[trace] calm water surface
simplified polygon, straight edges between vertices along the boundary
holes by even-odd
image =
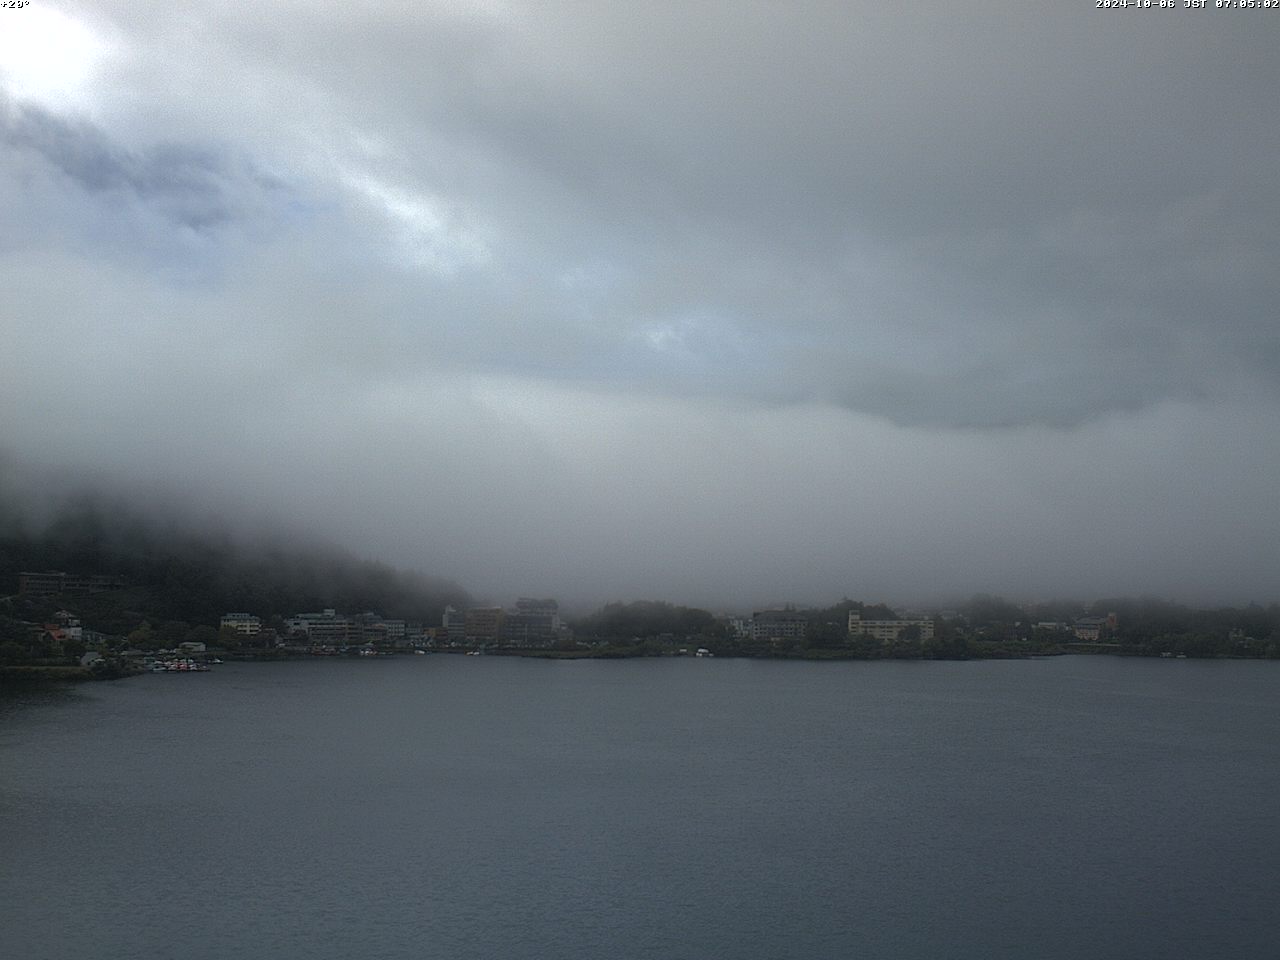
[[[563,662],[438,656],[362,661],[225,665],[206,675],[156,675],[56,692],[0,696],[0,956],[19,958],[593,958],[1125,958],[1276,957],[1280,952],[1280,664],[1083,658],[971,663],[798,663],[695,659]]]

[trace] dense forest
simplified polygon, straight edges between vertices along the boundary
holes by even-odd
[[[706,610],[675,605],[660,601],[637,601],[629,603],[612,602],[593,613],[574,622],[573,626],[577,636],[600,640],[621,641],[650,638],[666,635],[682,638],[690,636],[722,636],[724,631],[712,614]]]

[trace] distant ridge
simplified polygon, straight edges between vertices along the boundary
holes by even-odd
[[[235,536],[224,526],[201,524],[170,515],[150,516],[121,500],[98,494],[79,494],[40,520],[29,519],[12,503],[0,503],[0,596],[17,592],[20,572],[62,571],[80,575],[103,574],[123,582],[113,593],[116,624],[103,624],[101,629],[132,629],[138,616],[214,624],[228,610],[251,612],[265,619],[291,616],[300,611],[332,607],[353,612],[371,610],[388,617],[437,623],[445,606],[469,604],[469,593],[453,581],[358,558],[343,547],[308,538],[266,533]]]

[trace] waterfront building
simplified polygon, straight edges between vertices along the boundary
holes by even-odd
[[[352,626],[348,639],[349,644],[384,644],[389,640],[387,623],[379,615],[371,611],[367,611],[350,617]]]
[[[912,619],[866,620],[862,619],[860,611],[850,610],[848,617],[848,632],[851,637],[866,636],[887,643],[896,640],[902,632],[911,627],[918,627],[920,640],[931,640],[934,635],[934,622],[930,619]]]
[[[327,608],[321,612],[300,614],[286,622],[291,632],[304,634],[312,644],[338,646],[347,644],[354,632],[354,624],[348,617],[338,615],[335,609]]]
[[[504,643],[515,646],[549,646],[558,640],[563,630],[558,612],[558,602],[553,599],[541,599],[521,598],[516,601],[516,610],[506,614],[502,628],[502,636]]]
[[[227,613],[220,619],[220,628],[233,628],[238,635],[251,637],[259,635],[261,631],[261,619],[256,616],[246,613]]]
[[[1116,625],[1115,614],[1110,614],[1109,617],[1085,617],[1076,620],[1071,628],[1076,640],[1083,642],[1097,642],[1104,639],[1108,639],[1112,634]]]
[[[470,608],[465,613],[464,625],[466,641],[470,643],[497,643],[501,637],[506,612],[500,607]]]
[[[1035,629],[1056,633],[1063,633],[1068,631],[1069,627],[1067,623],[1059,621],[1039,621],[1034,624]]]
[[[807,631],[807,619],[795,610],[780,610],[774,609],[754,612],[751,622],[751,635],[753,640],[767,640],[775,642],[803,640]]]
[[[446,606],[442,619],[442,627],[444,634],[444,639],[453,644],[461,644],[465,642],[466,636],[465,623],[466,619],[465,612],[450,606]]]

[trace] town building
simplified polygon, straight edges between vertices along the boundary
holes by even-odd
[[[501,639],[506,613],[501,607],[469,608],[465,614],[465,638],[468,643],[497,643]]]
[[[504,643],[515,646],[549,646],[561,637],[562,630],[557,601],[553,599],[541,599],[521,598],[516,601],[516,611],[506,613],[502,628],[502,638]]]
[[[451,606],[446,606],[442,619],[442,629],[444,636],[441,638],[452,644],[464,644],[466,637],[465,625],[466,621],[465,613]]]
[[[84,632],[80,620],[72,612],[65,610],[59,610],[53,614],[53,621],[61,630],[66,639],[76,642],[81,642],[84,638]]]
[[[909,628],[914,627],[919,628],[919,639],[924,640],[932,640],[934,635],[934,622],[930,619],[863,620],[860,611],[850,610],[848,617],[848,632],[851,637],[864,636],[886,643],[897,640],[901,633]]]
[[[367,611],[350,617],[351,627],[347,641],[352,644],[371,644],[384,645],[388,640],[388,630],[386,622],[377,614],[371,611]]]
[[[1072,632],[1077,640],[1083,642],[1094,642],[1111,639],[1114,635],[1118,623],[1116,613],[1111,613],[1106,617],[1086,617],[1077,619],[1072,626]]]
[[[328,608],[320,612],[299,614],[285,623],[293,634],[299,633],[307,637],[313,645],[338,646],[347,644],[355,631],[353,622],[347,617],[338,615],[335,609]]]
[[[220,628],[233,628],[238,635],[251,637],[261,634],[262,620],[256,616],[246,613],[226,613],[220,620]]]
[[[766,640],[774,642],[804,640],[807,630],[807,619],[795,610],[775,610],[754,611],[751,623],[751,635],[753,640]]]

